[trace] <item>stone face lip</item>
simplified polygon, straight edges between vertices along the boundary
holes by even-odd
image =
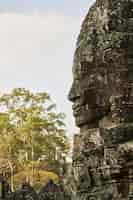
[[[133,187],[132,183],[133,173],[133,0],[97,0],[93,6],[90,9],[83,22],[79,36],[77,41],[73,64],[73,83],[69,93],[69,100],[73,102],[73,112],[76,124],[80,129],[80,133],[74,137],[72,180],[71,182],[72,188],[72,200],[90,200],[94,199],[99,200],[125,200],[133,198]]]

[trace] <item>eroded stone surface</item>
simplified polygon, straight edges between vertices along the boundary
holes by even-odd
[[[73,112],[76,124],[80,129],[80,133],[74,137],[73,164],[71,176],[72,193],[71,198],[73,200],[122,200],[133,199],[133,113],[133,29],[133,0],[97,0],[93,6],[90,9],[82,25],[81,31],[78,38],[73,65],[73,83],[69,94],[69,98],[73,103]]]

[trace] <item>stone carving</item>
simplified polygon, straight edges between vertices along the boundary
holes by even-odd
[[[73,67],[73,83],[69,95],[69,100],[73,102],[73,106],[72,106],[76,124],[80,129],[80,133],[74,137],[73,164],[72,174],[75,185],[74,190],[74,195],[70,198],[73,200],[114,200],[118,199],[122,200],[133,199],[133,169],[133,115],[132,117],[133,109],[133,0],[97,0],[90,9],[82,25],[78,39],[74,56]]]

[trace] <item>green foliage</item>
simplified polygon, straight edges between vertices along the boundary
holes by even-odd
[[[47,171],[41,170],[36,170],[35,169],[34,174],[33,174],[31,170],[26,170],[28,171],[22,171],[14,175],[13,180],[14,178],[14,186],[16,189],[20,186],[22,182],[26,182],[27,181],[31,183],[32,183],[33,187],[37,190],[39,190],[39,189],[42,185],[44,186],[50,181],[48,180],[52,180],[56,183],[60,182],[59,181],[59,178],[55,173]],[[10,183],[10,178],[9,181]]]
[[[0,157],[8,159],[12,163],[15,159],[16,163],[17,172],[21,172],[23,170],[32,170],[41,162],[40,169],[47,165],[47,169],[52,169],[57,172],[59,172],[60,165],[60,161],[62,157],[66,156],[69,150],[69,144],[67,136],[66,136],[64,120],[64,114],[56,112],[56,105],[52,103],[50,96],[46,92],[38,93],[33,93],[28,90],[21,88],[15,88],[11,93],[0,95],[0,107],[1,111],[0,116]]]

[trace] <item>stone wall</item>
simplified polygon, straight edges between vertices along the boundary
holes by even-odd
[[[78,39],[74,57],[73,68],[73,83],[69,94],[69,98],[73,103],[73,112],[76,124],[80,129],[80,133],[74,137],[73,163],[71,176],[73,181],[71,182],[74,195],[70,195],[72,200],[122,200],[133,199],[133,0],[97,0],[93,6],[90,9],[82,25]]]

